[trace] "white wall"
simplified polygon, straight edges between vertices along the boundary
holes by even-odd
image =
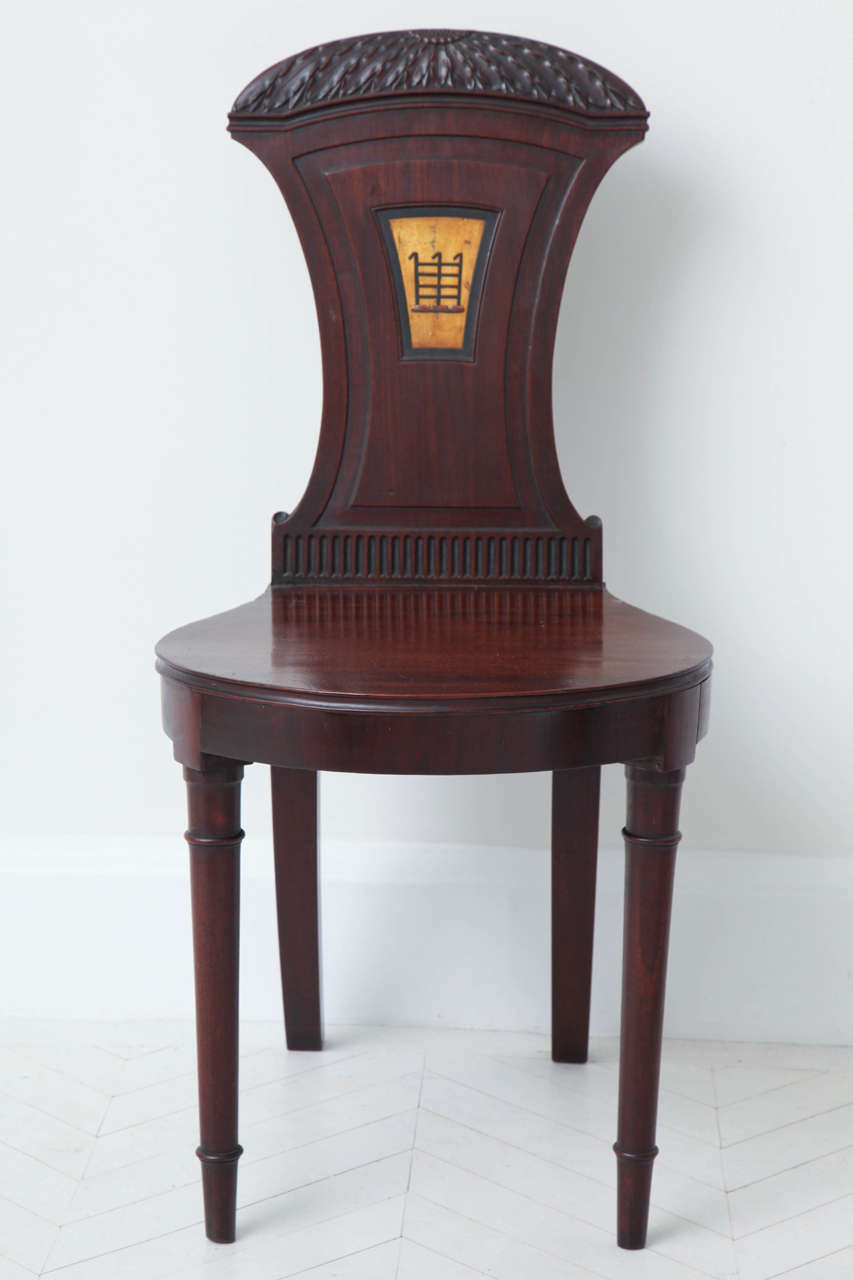
[[[550,1021],[548,863],[544,849],[496,846],[326,841],[323,848],[323,1006],[327,1023],[471,1026],[548,1031]],[[850,921],[853,916],[853,863],[848,859],[786,856],[783,878],[770,854],[693,852],[680,861],[671,943],[665,1034],[679,1037],[844,1044],[850,1042]],[[192,964],[187,911],[188,871],[169,837],[126,837],[100,843],[62,835],[55,842],[32,836],[0,860],[0,939],[10,961],[4,965],[4,1011],[15,1016],[107,1018],[192,1016]],[[240,1007],[245,1018],[275,1019],[281,1016],[272,876],[267,841],[249,835],[244,846]],[[599,862],[591,1026],[594,1035],[617,1035],[619,1024],[623,856],[620,849],[603,848]]]
[[[276,57],[338,35],[400,26],[399,5],[361,5],[95,0],[66,4],[18,6],[0,51],[6,108],[3,153],[3,399],[5,480],[1,518],[8,526],[2,661],[8,682],[1,728],[7,845],[17,871],[0,892],[21,892],[20,838],[45,867],[63,849],[109,850],[129,836],[142,856],[183,825],[181,784],[160,726],[151,645],[164,630],[248,598],[265,584],[270,513],[297,501],[311,465],[320,407],[319,353],[307,276],[293,229],[267,172],[224,133],[226,111],[240,87]],[[557,344],[555,401],[560,456],[575,505],[604,516],[607,581],[616,593],[706,633],[718,647],[711,734],[688,778],[683,862],[702,850],[765,855],[759,880],[796,906],[805,873],[818,897],[807,921],[818,935],[836,913],[835,871],[802,872],[802,861],[847,855],[853,814],[845,728],[853,706],[849,509],[849,300],[852,292],[849,50],[853,17],[845,0],[808,7],[769,0],[714,5],[712,15],[677,0],[603,0],[591,5],[438,2],[430,6],[428,23],[520,31],[597,57],[635,85],[653,112],[649,140],[618,162],[594,200],[571,267]],[[484,878],[490,845],[541,848],[547,839],[547,778],[377,779],[324,776],[324,832],[333,841],[392,842],[405,864],[411,840],[477,845]],[[123,961],[94,890],[66,926],[70,948],[111,946],[111,972]],[[828,966],[815,939],[813,976],[827,1001],[849,1001],[849,964]],[[256,767],[246,781],[246,824],[262,845],[268,830],[266,780]],[[602,819],[606,845],[621,826],[622,783],[617,769],[607,771]],[[797,1039],[826,1038],[828,1018],[804,1001]],[[703,951],[687,939],[681,964],[707,984]],[[722,859],[723,896],[738,898],[740,863]],[[700,1034],[687,1002],[674,1032]],[[481,997],[477,970],[468,977],[471,1010]],[[792,1038],[784,1017],[761,1033]],[[413,1012],[426,1020],[435,1011],[429,996]],[[738,1032],[735,1011],[714,1033]],[[420,855],[441,879],[439,854]],[[521,1017],[508,1000],[507,1026]]]

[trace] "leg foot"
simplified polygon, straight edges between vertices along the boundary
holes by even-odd
[[[664,772],[641,766],[628,766],[628,820],[624,833],[626,849],[625,906],[618,1138],[615,1147],[618,1163],[618,1244],[625,1249],[639,1249],[645,1246],[653,1161],[657,1153],[655,1139],[669,928],[676,853],[680,835],[677,829],[683,770]]]
[[[617,1204],[618,1208],[617,1239],[620,1247],[631,1250],[645,1248],[654,1156],[658,1153],[656,1148],[645,1156],[623,1153],[616,1143],[614,1147],[617,1157]]]
[[[587,1061],[594,924],[600,779],[600,767],[554,771],[552,782],[552,1057],[555,1062],[582,1063]]]
[[[200,1147],[195,1151],[202,1164],[202,1177],[205,1218],[205,1227],[207,1238],[216,1243],[234,1243],[236,1232],[237,1163],[243,1150],[239,1145],[230,1152],[209,1154]]]
[[[184,768],[188,794],[189,826],[186,836],[190,851],[196,1003],[197,1047],[201,1143],[196,1153],[201,1160],[206,1232],[213,1242],[230,1243],[235,1239],[237,1161],[242,1151],[237,1142],[238,1063],[239,850],[243,834],[240,828],[240,784],[244,770],[240,763],[212,758],[202,772]]]
[[[271,767],[277,911],[281,972],[287,1047],[291,1050],[318,1050],[322,1048],[320,976],[318,859],[317,853],[317,772]]]

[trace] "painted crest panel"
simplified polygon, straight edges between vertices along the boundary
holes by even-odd
[[[498,219],[497,211],[444,206],[376,210],[391,265],[399,314],[402,358],[415,359],[473,359],[477,325],[486,268]]]

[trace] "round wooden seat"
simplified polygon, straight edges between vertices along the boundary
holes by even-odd
[[[697,634],[622,602],[605,591],[577,591],[554,588],[283,588],[271,588],[255,601],[173,631],[157,647],[170,725],[191,714],[193,721],[180,736],[197,741],[197,752],[292,767],[354,771],[425,773],[544,770],[643,756],[646,734],[650,751],[658,752],[661,723],[684,717],[676,742],[700,737],[698,690],[709,675],[711,646]],[[453,738],[448,738],[448,719],[453,718]],[[516,717],[508,733],[506,717]]]
[[[574,703],[677,689],[701,682],[707,675],[712,648],[700,635],[622,602],[607,592],[576,592],[557,589],[463,588],[349,590],[322,588],[275,588],[249,603],[166,634],[157,647],[160,672],[195,686],[250,697],[303,704],[418,708],[419,704],[450,709],[484,701],[511,709],[519,701]]]

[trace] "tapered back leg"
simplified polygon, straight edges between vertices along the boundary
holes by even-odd
[[[235,1240],[237,1163],[243,1149],[238,1145],[238,978],[240,849],[243,833],[240,827],[240,790],[244,767],[237,762],[208,758],[203,771],[183,769],[187,785],[189,825],[186,835],[190,853],[196,1007],[200,1137],[197,1154],[202,1163],[206,1234],[214,1242],[229,1243]]]
[[[322,1048],[319,926],[319,898],[317,840],[317,810],[318,796],[316,772],[272,767],[271,776],[277,911],[282,986],[287,1046],[291,1050],[318,1050]]]
[[[552,776],[552,1057],[555,1062],[580,1063],[587,1061],[594,925],[599,810],[600,767],[555,771]]]
[[[658,1150],[655,1143],[669,930],[676,854],[679,839],[678,818],[684,769],[667,772],[631,765],[626,768],[628,784],[627,824],[624,833],[626,853],[618,1137],[614,1148],[618,1162],[618,1244],[631,1250],[645,1247],[653,1162]]]

